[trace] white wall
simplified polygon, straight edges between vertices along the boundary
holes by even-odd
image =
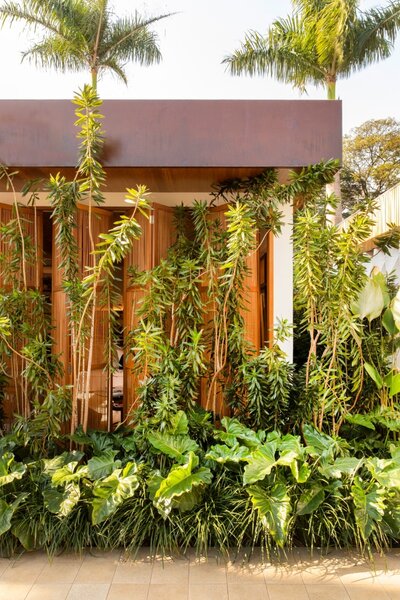
[[[291,325],[293,322],[293,245],[291,237],[292,236],[293,208],[289,205],[285,205],[282,210],[284,223],[281,234],[274,239],[274,283],[273,304],[274,324],[276,324],[278,319],[287,319]],[[286,353],[289,360],[293,361],[293,339],[291,338],[282,344],[282,348]]]

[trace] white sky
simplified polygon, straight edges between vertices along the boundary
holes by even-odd
[[[163,60],[160,65],[145,68],[132,64],[127,67],[129,87],[107,75],[100,81],[99,91],[102,98],[173,99],[285,99],[300,98],[298,92],[269,78],[232,77],[226,71],[220,60],[239,46],[245,32],[251,29],[264,32],[275,17],[288,15],[291,7],[290,0],[116,0],[112,2],[117,13],[138,11],[149,16],[169,12],[179,13],[160,22],[157,27]],[[58,74],[52,71],[44,72],[27,62],[21,63],[21,52],[28,47],[34,36],[7,25],[0,33],[1,77],[0,98],[71,98],[74,92],[88,80],[87,74]],[[368,119],[391,116],[400,119],[400,36],[391,58],[338,83],[337,94],[343,101],[344,132]],[[325,98],[324,90],[309,88],[307,98]],[[385,0],[362,0],[362,8],[386,4]]]

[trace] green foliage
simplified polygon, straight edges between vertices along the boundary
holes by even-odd
[[[396,184],[400,181],[400,123],[391,117],[386,119],[369,120],[354,129],[344,137],[343,150],[343,168],[341,172],[341,188],[343,205],[353,212],[355,204],[367,199],[374,199]]]

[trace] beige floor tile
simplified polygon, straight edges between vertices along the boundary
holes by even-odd
[[[269,596],[270,600],[310,600],[305,586],[301,585],[289,584],[268,584],[267,589]]]
[[[382,586],[377,585],[371,586],[369,583],[364,585],[350,585],[346,586],[346,590],[351,600],[389,600],[389,596]]]
[[[46,565],[38,577],[36,581],[37,584],[45,583],[49,583],[72,584],[74,581],[81,566],[81,563],[77,561],[75,563],[69,562],[59,562]]]
[[[71,587],[66,600],[106,600],[110,586],[107,584],[90,584],[73,584]]]
[[[387,595],[390,600],[400,600],[400,589],[390,589],[384,588]]]
[[[162,584],[151,584],[149,587],[148,600],[188,600],[188,588],[187,584],[174,584],[164,583]]]
[[[349,600],[349,596],[346,590],[343,585],[327,584],[321,585],[306,585],[306,587],[310,600]]]
[[[338,576],[339,574],[340,579],[345,586],[350,585],[374,585],[379,584],[378,578],[378,574],[370,569],[368,565],[363,567],[350,567],[346,569],[340,568],[337,571]]]
[[[303,581],[300,569],[294,567],[279,565],[268,565],[263,569],[264,579],[266,583],[273,583],[296,584],[303,585]]]
[[[203,585],[199,584],[194,584],[189,586],[189,600],[228,600],[228,590],[226,584],[211,583],[205,579]]]
[[[340,578],[335,571],[334,566],[326,563],[317,563],[319,564],[310,565],[308,564],[303,566],[301,570],[301,574],[304,584],[309,585],[329,585],[333,584],[342,585]]]
[[[34,561],[28,564],[25,560],[22,564],[18,561],[10,565],[0,576],[0,581],[5,582],[11,581],[16,583],[29,584],[27,583],[33,584],[37,579],[45,567],[45,562]]]
[[[149,584],[153,566],[151,562],[137,561],[128,561],[117,564],[113,579],[113,583],[126,583]]]
[[[197,562],[190,565],[189,582],[190,585],[200,584],[206,582],[210,584],[222,584],[226,585],[227,579],[226,569],[225,565],[212,561],[206,562]]]
[[[111,583],[117,567],[118,561],[114,559],[88,557],[85,558],[80,567],[75,579],[74,583],[86,583],[109,584]]]
[[[0,577],[2,573],[11,566],[12,562],[10,559],[4,559],[0,558]]]
[[[147,584],[118,583],[118,584],[113,583],[111,586],[107,596],[107,600],[147,600],[148,588]]]
[[[261,563],[255,564],[251,564],[251,563],[240,565],[228,563],[226,570],[227,574],[227,578],[228,584],[235,583],[255,583],[260,582],[264,583],[264,567]]]
[[[71,585],[69,584],[56,583],[48,584],[39,584],[35,583],[28,594],[26,600],[64,600],[67,598]]]
[[[228,594],[229,600],[244,600],[246,597],[250,600],[268,600],[269,596],[268,595],[267,589],[265,584],[255,583],[233,583],[228,585]]]
[[[0,596],[1,600],[25,600],[28,593],[32,586],[32,585],[27,583],[7,582],[0,582]]]
[[[164,561],[158,560],[154,562],[151,577],[151,584],[183,584],[187,585],[189,580],[189,560],[183,559],[172,560]]]

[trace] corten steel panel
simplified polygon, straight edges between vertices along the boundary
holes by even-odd
[[[291,101],[265,100],[107,100],[101,109],[105,116],[104,125],[107,139],[104,160],[105,166],[114,167],[298,167],[332,158],[341,158],[341,101]],[[0,105],[0,162],[14,167],[75,166],[77,153],[76,129],[74,125],[74,106],[67,100],[1,100]]]

